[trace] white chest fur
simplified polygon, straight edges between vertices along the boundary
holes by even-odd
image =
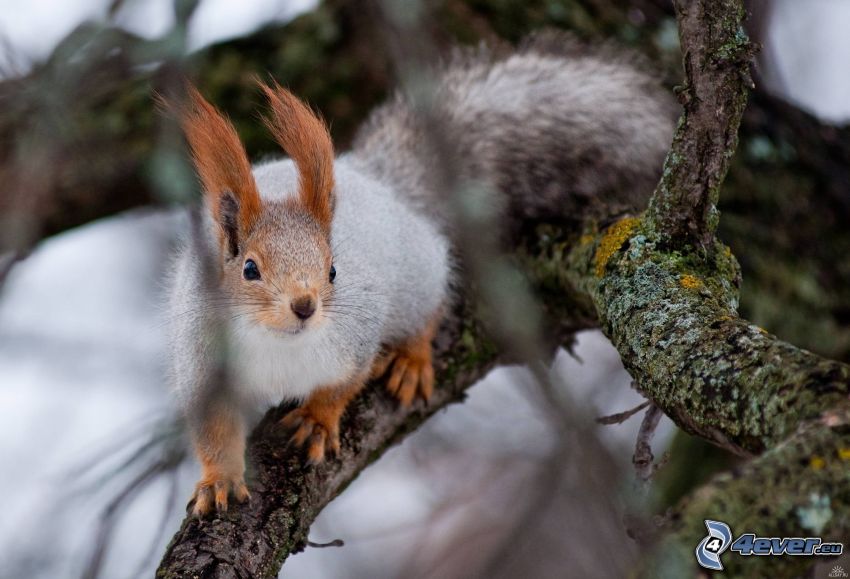
[[[349,365],[329,343],[327,327],[317,328],[295,336],[280,335],[259,326],[247,323],[234,325],[231,329],[230,350],[231,367],[236,390],[248,400],[260,404],[274,405],[284,400],[301,400],[317,388],[339,384],[340,378],[350,374]]]

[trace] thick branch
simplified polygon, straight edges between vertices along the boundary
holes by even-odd
[[[828,412],[822,419],[802,423],[788,439],[733,472],[720,476],[693,494],[675,516],[668,534],[658,547],[656,557],[649,564],[643,576],[658,577],[662,567],[668,576],[683,577],[694,576],[694,548],[706,534],[704,519],[720,520],[729,523],[735,536],[745,532],[752,532],[763,537],[823,537],[826,542],[847,540],[850,535],[850,488],[847,484],[847,474],[850,458],[850,415],[844,410]],[[809,567],[818,562],[830,563],[832,559],[804,557],[744,557],[728,555],[723,557],[724,576],[757,579],[765,577],[801,577]]]
[[[686,430],[740,453],[760,453],[792,433],[800,422],[820,415],[823,411],[845,404],[850,386],[850,366],[822,358],[780,340],[736,315],[738,271],[736,262],[727,249],[717,244],[711,247],[711,261],[656,249],[645,222],[629,218],[611,226],[606,232],[574,249],[568,260],[569,274],[575,285],[592,295],[603,330],[611,339],[641,391]],[[600,261],[613,243],[619,249],[604,261],[604,275],[598,276]]]

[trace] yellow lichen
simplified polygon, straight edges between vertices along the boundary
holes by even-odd
[[[816,455],[811,457],[810,461],[810,465],[812,469],[816,470],[820,470],[824,468],[826,464],[825,460],[821,457]]]
[[[631,234],[641,221],[637,218],[630,217],[619,220],[608,228],[600,241],[594,257],[595,273],[597,277],[601,277],[605,274],[605,269],[610,259],[620,248],[623,244],[631,235]]]
[[[687,289],[697,289],[701,287],[702,283],[700,279],[693,275],[685,274],[680,277],[680,285]]]
[[[839,448],[837,452],[838,452],[838,455],[841,460],[846,460],[850,459],[850,448]]]
[[[593,242],[595,239],[595,235],[591,234],[585,234],[580,237],[579,242],[582,246],[586,245]]]

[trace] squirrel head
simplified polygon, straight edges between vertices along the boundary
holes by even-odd
[[[269,102],[271,111],[265,121],[277,141],[295,163],[299,175],[297,195],[289,195],[280,200],[264,200],[260,197],[245,150],[232,124],[192,87],[188,86],[188,101],[178,112],[204,192],[205,205],[216,225],[224,299],[242,316],[278,333],[294,334],[319,326],[326,317],[324,309],[332,297],[335,273],[330,238],[334,207],[333,145],[325,123],[306,105],[285,89],[275,83],[261,86]]]

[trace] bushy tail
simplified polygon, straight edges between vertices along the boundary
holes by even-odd
[[[639,57],[608,45],[587,47],[566,33],[549,32],[531,37],[517,50],[493,50],[485,48],[459,52],[437,73],[434,93],[439,124],[458,154],[455,165],[465,178],[483,179],[500,193],[505,215],[520,219],[570,219],[570,215],[606,215],[643,208],[657,180],[672,136],[676,107],[671,95],[664,91],[650,67]],[[427,134],[404,95],[400,94],[374,112],[355,140],[353,155],[357,161],[425,213],[444,223],[443,207],[431,182],[436,155],[429,155],[422,144]]]

